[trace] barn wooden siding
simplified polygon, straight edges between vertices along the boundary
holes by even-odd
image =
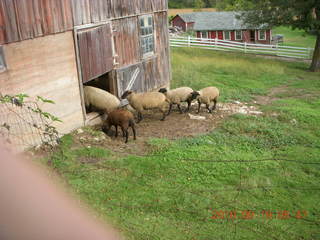
[[[114,37],[115,49],[117,56],[115,56],[116,62],[118,63],[116,67],[121,68],[121,67],[131,65],[140,61],[141,55],[139,39],[139,35],[138,18],[136,17],[131,17],[127,18],[124,18],[112,21],[112,25],[115,32],[113,33]]]
[[[167,0],[0,0],[0,44],[20,41],[37,37],[67,31],[73,29],[73,27],[86,24],[103,22],[109,19],[119,18],[128,16],[167,10]]]
[[[138,49],[140,53],[139,41],[131,39],[133,46],[130,50],[127,45],[120,44],[127,39],[127,35],[123,35],[123,38],[120,38],[116,47],[116,51],[119,56],[119,64],[117,67],[115,77],[117,79],[118,89],[118,95],[120,96],[126,89],[132,76],[133,76],[136,69],[139,68],[139,74],[132,88],[132,90],[139,92],[145,92],[168,84],[171,77],[170,72],[171,74],[169,58],[169,46],[168,42],[169,40],[167,12],[154,13],[155,33],[155,52],[153,56],[147,59],[140,59],[142,58],[141,54],[127,59],[126,53]],[[129,25],[133,24],[133,22],[138,22],[137,18],[130,20]],[[131,59],[130,63],[132,62],[137,64],[126,66],[130,59]],[[133,34],[132,38],[136,39],[138,36]],[[122,59],[128,61],[123,63]],[[124,23],[123,28],[127,28]],[[119,49],[119,43],[121,47]]]
[[[112,40],[111,28],[110,24],[106,24],[101,26],[90,29],[83,30],[78,32],[78,41],[80,62],[82,71],[82,81],[85,83],[102,75],[107,72],[111,71],[114,67],[113,63]]]

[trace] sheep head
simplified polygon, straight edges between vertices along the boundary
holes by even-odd
[[[161,88],[159,91],[159,92],[164,94],[167,93],[167,89],[165,88]]]
[[[121,97],[121,99],[125,99],[134,92],[132,91],[129,90],[125,91]]]
[[[192,92],[191,92],[189,96],[189,100],[191,100],[191,101],[198,98],[200,95],[198,91],[194,91]]]

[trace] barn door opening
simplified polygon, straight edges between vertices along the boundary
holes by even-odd
[[[250,30],[250,40],[251,42],[255,42],[256,38],[255,40],[255,30]]]
[[[105,24],[94,27],[82,29],[78,29],[76,32],[78,53],[78,66],[81,77],[81,90],[83,93],[83,86],[93,86],[102,89],[111,93],[117,95],[118,92],[116,83],[113,79],[112,74],[114,67],[113,41],[112,36],[110,23]],[[84,105],[83,107],[84,111],[85,109]]]

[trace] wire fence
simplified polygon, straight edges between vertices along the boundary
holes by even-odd
[[[39,107],[36,101],[23,102],[19,102],[16,98],[12,98],[13,101],[9,102],[5,101],[0,101],[0,138],[4,139],[8,144],[14,146],[14,150],[18,151],[22,151],[33,147],[43,145],[43,144],[47,145],[52,146],[56,144],[58,140],[58,134],[55,129],[55,127],[51,126],[52,122],[46,117],[48,113],[42,112]]]
[[[227,40],[213,39],[195,38],[190,36],[188,37],[174,37],[170,39],[170,47],[187,47],[204,49],[218,51],[227,51],[245,53],[252,54],[267,55],[290,58],[307,59],[312,59],[313,55],[313,49],[311,48],[296,47],[280,45],[266,44],[258,44],[242,42],[230,41]]]

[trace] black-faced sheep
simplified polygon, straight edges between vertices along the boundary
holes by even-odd
[[[119,125],[122,130],[123,136],[126,138],[125,143],[129,142],[128,141],[128,128],[131,127],[133,132],[134,140],[136,140],[136,134],[134,118],[133,114],[129,111],[124,109],[117,109],[110,112],[105,122],[103,123],[102,130],[107,134],[109,130],[112,126],[115,126],[116,132],[115,137],[119,136],[118,135],[118,127]]]
[[[218,88],[214,87],[208,87],[203,89],[202,89],[199,91],[195,91],[190,95],[192,95],[192,99],[197,99],[198,103],[198,109],[197,113],[201,112],[200,111],[201,104],[206,104],[206,107],[211,114],[212,112],[212,111],[216,109],[217,102],[219,97],[219,92]],[[214,104],[210,110],[210,105],[212,101]]]
[[[160,92],[166,95],[166,96],[170,101],[170,105],[168,113],[168,116],[171,112],[173,104],[177,104],[180,113],[183,113],[182,109],[180,104],[183,102],[187,102],[188,104],[188,106],[185,112],[189,111],[191,105],[192,99],[191,95],[193,91],[191,88],[187,87],[182,87],[171,90],[167,90],[166,88],[162,88],[158,91]]]
[[[84,95],[85,105],[87,109],[98,111],[104,113],[108,113],[112,111],[113,110],[118,108],[120,104],[120,100],[115,96],[108,92],[101,89],[89,86],[85,86],[84,89]]]
[[[129,103],[138,113],[138,124],[143,118],[142,113],[144,110],[155,109],[159,109],[163,114],[162,121],[165,120],[166,115],[166,111],[168,107],[169,103],[169,101],[164,94],[157,92],[139,93],[135,93],[132,91],[128,91],[124,92],[121,98],[123,99],[127,99]]]

